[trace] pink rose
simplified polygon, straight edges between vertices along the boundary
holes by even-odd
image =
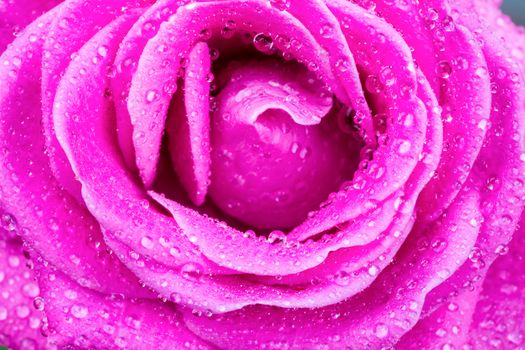
[[[81,0],[51,1],[0,1],[0,196],[0,343],[14,349],[473,349],[522,349],[525,343],[525,236],[519,226],[525,195],[525,83],[524,78],[525,32],[500,13],[495,0],[221,0],[211,1]]]

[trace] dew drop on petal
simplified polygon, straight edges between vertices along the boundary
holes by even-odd
[[[85,318],[88,314],[89,312],[87,307],[83,305],[78,304],[71,306],[71,314],[76,318],[80,319]]]
[[[145,236],[141,238],[141,244],[144,248],[149,249],[153,248],[153,242],[152,238],[148,236]]]
[[[447,61],[443,61],[439,63],[437,68],[436,69],[438,76],[439,76],[444,79],[448,79],[450,76],[452,72],[452,69],[450,65]]]
[[[281,11],[284,11],[290,8],[290,0],[270,0],[270,4],[275,8]]]
[[[6,320],[8,315],[8,312],[6,308],[2,306],[0,306],[0,321]]]
[[[328,24],[323,24],[320,29],[320,33],[322,37],[326,38],[330,38],[332,37],[334,33],[334,29],[332,25],[327,23]]]
[[[149,90],[146,94],[146,101],[150,103],[154,101],[158,98],[158,92],[155,90]]]
[[[264,53],[268,54],[272,52],[274,47],[272,38],[262,33],[260,33],[255,35],[253,39],[253,43],[256,49],[261,52]]]
[[[388,327],[387,325],[383,323],[380,323],[376,325],[374,331],[376,336],[381,339],[386,337],[388,335],[389,331]]]

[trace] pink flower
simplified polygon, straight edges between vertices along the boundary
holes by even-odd
[[[525,235],[519,227],[525,195],[525,84],[524,77],[525,33],[497,10],[498,1],[469,0],[237,0],[193,1],[98,0],[32,1],[0,1],[0,197],[2,230],[0,234],[0,343],[15,349],[484,349],[520,349],[525,343]]]

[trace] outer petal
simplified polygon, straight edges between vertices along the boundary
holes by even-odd
[[[0,92],[0,141],[3,150],[0,155],[0,200],[3,207],[9,212],[16,216],[22,238],[45,259],[49,261],[76,280],[82,281],[83,285],[110,292],[125,291],[137,295],[142,295],[146,292],[139,286],[135,277],[113,256],[106,251],[100,232],[98,224],[84,207],[83,207],[58,184],[50,170],[47,157],[42,151],[45,146],[41,128],[40,109],[40,67],[43,41],[47,28],[59,9],[54,9],[32,23],[0,58],[0,84],[2,88]]]
[[[40,289],[35,278],[32,268],[32,264],[23,253],[21,241],[17,239],[4,240],[0,236],[0,344],[15,349],[48,349],[47,340],[41,331],[43,324],[42,319],[44,315],[42,312],[43,302],[40,296]]]
[[[136,6],[137,1],[115,0],[109,2],[101,0],[67,0],[53,18],[49,26],[43,47],[45,54],[42,59],[42,117],[46,146],[46,152],[49,157],[50,167],[59,184],[63,187],[81,203],[83,204],[80,193],[80,183],[75,178],[70,165],[56,137],[53,122],[52,110],[57,88],[72,57],[100,28],[106,25],[117,16],[122,13],[123,8]]]
[[[171,305],[163,303],[159,300],[155,301],[138,299],[129,299],[117,294],[106,296],[80,286],[60,272],[49,268],[38,266],[38,277],[40,282],[45,303],[46,314],[49,320],[49,328],[52,334],[50,342],[62,348],[73,346],[78,349],[151,349],[168,350],[179,349],[204,350],[213,348],[194,335],[187,329],[176,309]]]
[[[520,348],[525,342],[525,216],[522,216],[519,227],[511,243],[507,246],[501,246],[497,253],[503,255],[496,260],[487,273],[473,319],[472,326],[469,333],[470,337],[468,344],[475,349],[495,348],[510,349]]]
[[[30,23],[39,16],[61,2],[61,0],[44,0],[40,1],[26,0],[18,0],[16,1],[4,1],[0,2],[0,53],[4,51],[7,45],[13,41],[20,32]]]

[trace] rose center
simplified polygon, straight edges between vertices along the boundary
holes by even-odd
[[[254,228],[263,229],[285,229],[294,227],[305,219],[310,211],[317,209],[330,193],[338,190],[341,183],[351,178],[356,166],[356,140],[341,131],[337,124],[331,95],[324,91],[320,82],[292,65],[275,64],[266,62],[247,66],[230,73],[229,82],[217,97],[217,108],[212,116],[211,148],[212,155],[210,195],[214,203],[227,214]]]

